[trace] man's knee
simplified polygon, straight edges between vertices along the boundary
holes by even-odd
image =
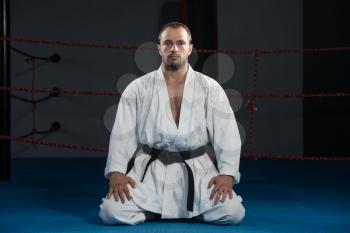
[[[242,203],[238,202],[233,205],[228,205],[227,208],[228,224],[233,225],[240,224],[243,220],[245,216],[245,209]]]
[[[100,207],[99,216],[103,222],[104,223],[110,225],[117,224],[119,223],[118,218],[118,216],[121,214],[117,212],[123,211],[114,203],[113,197],[108,199],[104,198],[102,200],[102,204],[98,207]]]
[[[108,199],[104,198],[102,199],[102,203],[100,206],[99,216],[103,222],[104,223],[108,225],[122,224],[135,225],[139,223],[144,222],[145,220],[144,214],[140,212],[135,212],[135,213],[128,207],[130,207],[130,203],[125,203],[123,204],[119,201],[115,201],[113,197],[112,197]]]
[[[209,222],[216,224],[224,224],[235,225],[240,224],[243,220],[245,216],[245,209],[240,201],[236,200],[226,200],[225,203],[219,204],[219,206],[214,207],[214,209],[204,213],[202,217],[204,221]]]

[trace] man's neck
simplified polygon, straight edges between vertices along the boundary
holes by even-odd
[[[162,64],[162,69],[165,79],[169,82],[179,84],[185,83],[184,82],[186,78],[187,73],[189,66],[188,62],[187,64],[186,64],[178,69],[179,70],[173,71],[169,71],[165,69],[164,64]]]

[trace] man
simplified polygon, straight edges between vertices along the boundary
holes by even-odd
[[[241,142],[234,114],[224,91],[220,85],[213,79],[193,70],[188,62],[188,57],[191,53],[193,48],[190,31],[186,25],[176,22],[165,24],[160,31],[158,49],[162,62],[160,68],[137,79],[130,83],[124,91],[119,102],[115,121],[110,138],[109,152],[105,172],[105,177],[110,179],[109,186],[109,191],[106,197],[102,199],[99,216],[105,224],[125,224],[134,225],[152,218],[153,214],[159,214],[162,219],[177,218],[194,218],[198,220],[218,224],[239,224],[245,216],[245,210],[241,203],[242,199],[232,189],[233,185],[239,182],[240,177],[239,166]],[[217,161],[217,169],[206,151],[208,142],[213,146]],[[135,154],[134,167],[126,174],[128,163]]]

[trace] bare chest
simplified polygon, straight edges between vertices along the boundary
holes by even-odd
[[[182,99],[183,97],[184,88],[184,84],[167,84],[167,86],[169,97],[170,106],[173,117],[175,122],[178,128],[179,124],[180,116]]]

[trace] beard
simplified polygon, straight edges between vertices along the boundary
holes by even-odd
[[[174,63],[167,63],[166,65],[165,63],[165,68],[167,71],[171,71],[173,72],[179,70],[181,68],[182,64]]]
[[[174,60],[171,59],[171,58],[166,61],[165,64],[165,69],[168,71],[176,71],[180,69],[184,64],[186,63],[181,60],[181,57],[177,58],[179,59],[178,61]]]

